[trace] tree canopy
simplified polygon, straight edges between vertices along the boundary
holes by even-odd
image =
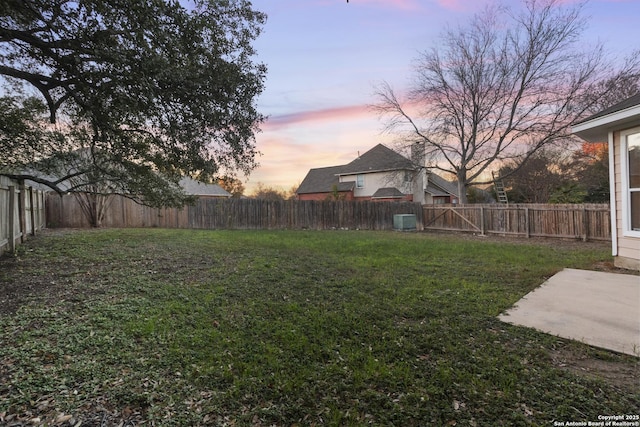
[[[231,194],[235,198],[239,198],[244,195],[245,187],[243,183],[240,179],[226,176],[221,176],[223,177],[218,178],[217,183],[219,185],[225,190]]]
[[[499,171],[499,176],[508,176],[504,181],[506,186],[509,201],[517,203],[605,203],[609,201],[609,184],[608,155],[607,143],[583,143],[578,149],[570,150],[563,148],[550,146],[536,152],[524,163],[514,160],[504,163]]]
[[[110,1],[106,0],[69,1],[63,0],[5,0],[0,5],[0,69],[5,95],[0,101],[5,115],[0,121],[0,174],[19,179],[31,179],[45,184],[59,192],[68,190],[70,184],[64,178],[75,177],[75,191],[99,185],[104,191],[140,196],[143,202],[156,205],[179,204],[182,199],[177,183],[184,174],[205,180],[249,172],[256,167],[255,135],[264,117],[256,110],[255,99],[263,90],[266,67],[254,61],[255,52],[251,44],[259,34],[267,16],[254,10],[248,0],[196,0],[190,4],[173,0]]]
[[[582,12],[583,4],[567,4],[558,0],[524,0],[520,11],[497,6],[489,6],[464,26],[447,29],[434,47],[421,53],[414,64],[415,78],[407,98],[402,100],[386,82],[376,88],[380,103],[374,107],[386,120],[386,130],[399,134],[405,144],[423,144],[430,166],[456,176],[462,204],[466,202],[466,189],[469,184],[478,183],[491,166],[516,158],[526,160],[539,150],[569,137],[571,124],[588,114],[607,85],[601,83],[607,67],[602,47],[592,46],[585,52],[580,39],[587,26]]]

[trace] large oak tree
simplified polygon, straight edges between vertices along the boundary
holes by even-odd
[[[248,0],[196,0],[192,2],[169,0],[88,0],[79,2],[63,0],[5,0],[0,3],[0,77],[4,83],[4,96],[0,101],[4,114],[0,121],[0,175],[40,182],[59,192],[82,191],[125,194],[152,205],[178,205],[185,200],[177,184],[181,176],[188,175],[205,180],[249,172],[256,166],[255,134],[264,118],[256,109],[256,98],[263,90],[266,66],[256,62],[252,42],[259,34],[267,16],[254,10]]]

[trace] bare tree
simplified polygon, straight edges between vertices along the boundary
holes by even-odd
[[[428,166],[456,175],[461,203],[466,203],[466,187],[472,183],[477,183],[482,174],[494,163],[513,158],[528,158],[542,148],[568,137],[571,123],[585,115],[590,106],[585,103],[586,95],[593,87],[602,63],[603,53],[601,47],[591,47],[588,53],[579,50],[580,35],[586,27],[582,14],[583,4],[564,6],[560,0],[525,0],[522,12],[516,12],[497,6],[489,7],[474,17],[467,26],[447,29],[435,47],[420,54],[415,64],[415,80],[407,100],[401,101],[389,84],[384,83],[375,90],[380,102],[374,108],[386,121],[386,130],[400,135],[405,143],[424,143]]]
[[[617,70],[611,70],[608,75],[597,83],[594,90],[588,92],[584,101],[585,106],[588,108],[589,113],[594,114],[640,92],[640,49],[637,49],[621,61],[621,67]]]
[[[506,162],[499,170],[500,176],[509,176],[505,181],[509,201],[517,203],[548,203],[551,195],[564,184],[570,181],[563,173],[568,162],[569,154],[564,150],[554,147],[544,147],[531,156],[527,162],[523,164],[516,160]]]
[[[258,182],[255,188],[249,197],[255,199],[259,199],[276,201],[287,200],[287,195],[285,191],[278,189],[274,187],[268,186],[261,182]]]

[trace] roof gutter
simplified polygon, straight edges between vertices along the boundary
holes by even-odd
[[[602,142],[606,141],[610,129],[614,127],[619,127],[628,123],[632,123],[637,120],[638,115],[640,115],[640,105],[636,105],[631,107],[589,120],[578,123],[572,126],[571,132],[589,142]]]

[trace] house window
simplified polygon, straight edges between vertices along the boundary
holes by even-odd
[[[622,165],[621,172],[622,176],[623,208],[623,218],[625,234],[637,237],[640,237],[640,127],[621,133],[621,143]]]
[[[409,171],[404,171],[404,181],[405,183],[409,183],[412,182],[412,173]]]
[[[361,175],[357,175],[356,180],[356,187],[359,188],[363,188],[364,186],[364,175],[360,174]]]

